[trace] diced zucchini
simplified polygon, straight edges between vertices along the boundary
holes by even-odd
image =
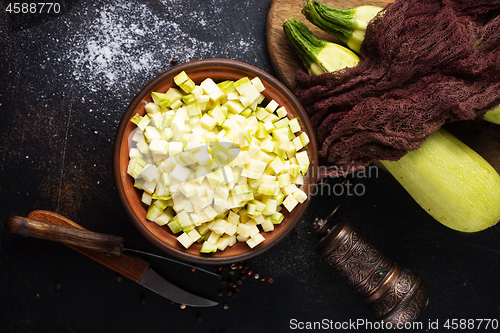
[[[200,250],[200,253],[212,253],[217,251],[217,246],[207,241],[204,241]]]
[[[177,239],[187,250],[194,242],[190,236],[186,233],[185,232],[178,236]]]

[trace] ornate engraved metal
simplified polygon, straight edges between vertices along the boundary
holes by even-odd
[[[399,266],[384,255],[349,223],[345,221],[336,225],[319,243],[318,252],[326,261],[337,269],[342,277],[348,281],[366,301],[373,316],[377,319],[392,324],[395,328],[398,323],[402,323],[414,321],[427,305],[428,299],[428,291],[426,285],[419,275],[412,271]]]

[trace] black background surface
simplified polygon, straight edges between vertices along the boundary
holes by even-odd
[[[236,298],[224,294],[229,288],[211,275],[160,259],[146,258],[161,275],[189,291],[219,302],[217,307],[184,309],[128,280],[118,281],[114,272],[61,244],[9,234],[2,225],[10,215],[25,216],[34,209],[50,210],[64,215],[90,230],[124,237],[128,247],[158,254],[163,254],[142,237],[127,218],[115,189],[111,166],[111,155],[114,136],[121,114],[138,90],[157,75],[173,66],[173,58],[179,63],[206,58],[227,58],[246,62],[273,74],[265,39],[265,23],[271,1],[193,1],[165,0],[128,2],[110,1],[60,1],[60,14],[6,14],[7,1],[0,2],[0,222],[0,332],[285,332],[295,330],[292,321],[345,323],[371,319],[365,303],[334,270],[318,257],[315,249],[320,238],[313,232],[312,221],[315,216],[326,217],[340,200],[335,194],[314,196],[309,209],[294,231],[271,250],[245,263],[266,282],[247,275]],[[498,226],[473,234],[460,233],[442,226],[423,211],[389,174],[373,168],[371,177],[353,179],[365,189],[363,195],[349,197],[336,215],[335,220],[349,219],[375,244],[393,260],[419,273],[429,286],[430,303],[418,321],[425,331],[447,331],[444,326],[447,320],[500,319],[500,230]],[[223,275],[235,282],[239,273],[231,276],[224,267]],[[428,323],[437,321],[439,330],[429,330]],[[366,325],[348,331],[365,331]],[[203,266],[215,273],[218,267]]]

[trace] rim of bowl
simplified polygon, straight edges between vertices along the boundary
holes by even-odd
[[[189,76],[190,71],[200,72],[210,69],[229,68],[243,72],[241,77],[247,76],[251,78],[257,76],[263,81],[267,91],[269,87],[272,93],[280,93],[288,103],[287,111],[293,110],[293,114],[299,118],[302,129],[308,134],[310,141],[307,147],[310,163],[308,171],[304,177],[304,185],[310,188],[314,186],[317,174],[318,161],[316,140],[313,129],[308,117],[300,103],[290,90],[270,74],[254,66],[235,60],[214,58],[210,59],[197,60],[178,65],[156,76],[139,91],[129,104],[121,118],[114,138],[112,162],[115,183],[120,200],[128,216],[140,233],[154,245],[165,252],[180,259],[199,264],[227,264],[245,260],[263,253],[283,239],[296,225],[301,219],[311,200],[309,190],[307,200],[300,204],[291,212],[292,218],[284,223],[276,225],[274,231],[263,233],[266,240],[254,248],[247,247],[242,253],[231,255],[223,255],[228,249],[211,254],[191,253],[183,248],[177,248],[168,244],[153,233],[146,227],[145,223],[151,223],[150,228],[162,228],[153,222],[146,220],[145,215],[141,218],[129,200],[126,190],[127,176],[130,183],[132,178],[127,174],[126,166],[121,162],[123,149],[126,145],[128,161],[128,138],[124,141],[124,136],[128,126],[131,126],[130,118],[137,112],[144,100],[149,99],[152,91],[156,91],[158,87],[169,81],[173,81],[173,76],[185,70]],[[134,188],[132,192],[139,197],[139,191]],[[268,239],[266,234],[274,234]],[[177,236],[168,231],[173,238]],[[283,209],[284,215],[289,212]]]

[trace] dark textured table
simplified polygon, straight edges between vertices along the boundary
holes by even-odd
[[[9,234],[2,225],[10,215],[25,216],[34,209],[50,210],[64,215],[90,230],[125,237],[127,247],[163,254],[142,237],[127,218],[115,189],[111,166],[111,154],[114,135],[122,113],[137,91],[153,77],[179,63],[205,58],[227,58],[246,62],[273,74],[266,47],[265,28],[270,1],[195,1],[163,0],[159,1],[59,1],[59,14],[7,13],[8,1],[1,1],[0,26],[0,112],[2,125],[0,131],[0,278],[0,332],[282,332],[306,329],[315,323],[318,331],[353,322],[348,331],[366,331],[370,315],[364,302],[342,278],[315,253],[319,237],[313,232],[312,221],[316,215],[325,217],[341,199],[334,192],[314,196],[309,209],[295,230],[271,250],[246,262],[252,273],[238,283],[241,272],[223,266],[224,285],[215,277],[169,261],[145,257],[160,274],[189,291],[219,302],[217,307],[184,309],[128,280],[120,280],[115,273],[61,244]],[[473,234],[455,232],[436,222],[422,210],[389,174],[374,168],[364,177],[354,177],[361,195],[349,196],[336,215],[335,220],[349,219],[391,259],[418,272],[429,286],[430,302],[413,331],[447,331],[445,324],[461,324],[491,319],[490,328],[500,321],[500,230],[498,226]],[[218,267],[202,266],[214,272],[218,272]],[[227,290],[239,290],[228,296]],[[482,321],[481,332],[488,322]]]

